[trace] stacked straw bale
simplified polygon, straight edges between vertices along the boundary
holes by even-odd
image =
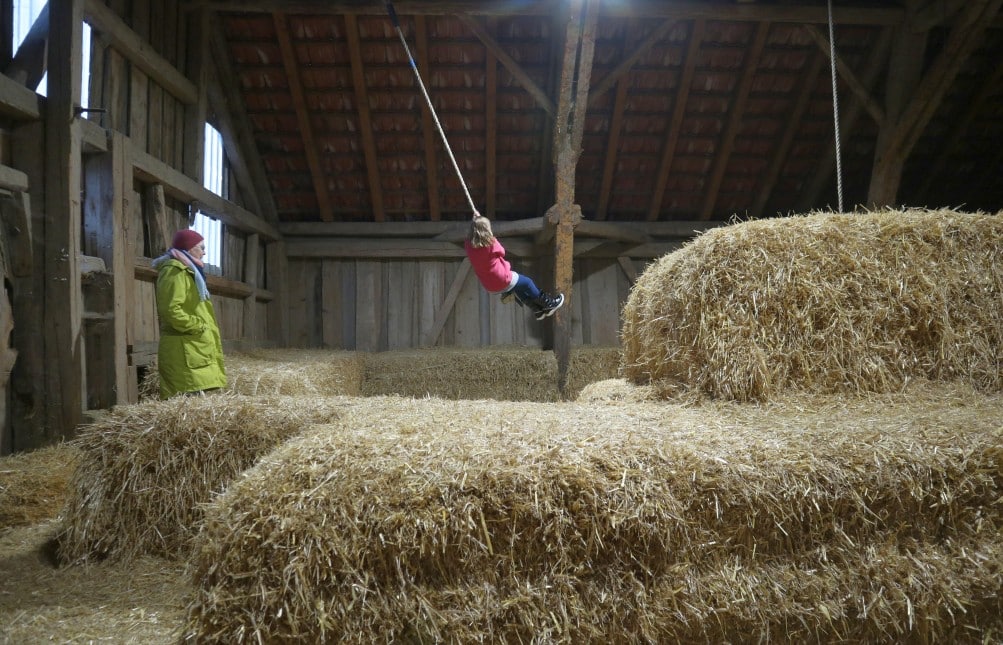
[[[68,487],[67,483],[76,464],[77,450],[64,443],[60,443],[33,451],[16,454],[0,458],[0,531],[7,528],[30,525],[46,519],[56,517],[66,500]]]
[[[559,400],[561,395],[557,387],[557,361],[552,352],[522,347],[492,347],[467,349],[439,348],[369,354],[365,360],[365,374],[362,389],[365,396],[393,395],[452,399],[482,399],[547,402]],[[568,375],[568,389],[574,395],[589,383],[614,377],[619,373],[620,348],[596,347],[578,347],[573,350]]]
[[[898,389],[911,378],[962,379],[984,390],[999,391],[1003,383],[1003,216],[945,211],[886,211],[861,214],[822,214],[747,222],[708,231],[686,246],[651,265],[638,280],[623,311],[623,376],[638,384],[665,381],[679,387],[662,386],[662,391],[693,390],[729,400],[765,400],[790,387],[813,392],[886,392]]]
[[[131,559],[144,554],[175,558],[186,557],[202,519],[202,505],[266,452],[309,425],[334,421],[345,403],[340,398],[296,397],[253,397],[219,394],[208,396],[182,397],[113,408],[100,422],[83,428],[72,444],[80,454],[63,515],[63,524],[58,539],[58,556],[61,562],[72,563],[109,558]]]
[[[701,408],[664,404],[620,406],[378,398],[363,400],[336,423],[307,431],[265,457],[211,504],[192,564],[195,592],[182,637],[201,642],[559,642],[950,641],[979,642],[1003,631],[1003,535],[1002,400],[967,392],[904,405],[893,400],[801,402],[800,409],[710,404]]]
[[[321,396],[356,395],[360,394],[363,371],[363,357],[355,352],[301,349],[261,349],[227,354],[224,358],[228,382],[226,390],[232,393],[246,395],[288,395],[293,396],[314,395]],[[159,378],[155,364],[149,366],[140,388],[144,399],[159,399]]]

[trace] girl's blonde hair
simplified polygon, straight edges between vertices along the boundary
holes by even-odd
[[[490,220],[484,216],[478,215],[472,219],[468,236],[468,239],[472,247],[486,247],[491,245],[494,240],[494,236],[492,230]]]

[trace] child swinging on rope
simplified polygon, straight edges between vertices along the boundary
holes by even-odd
[[[490,220],[475,211],[464,247],[475,273],[486,290],[493,294],[501,294],[503,301],[514,295],[518,304],[532,308],[536,320],[541,320],[552,315],[564,302],[564,295],[559,293],[553,296],[541,291],[530,277],[514,272],[505,257],[505,249],[493,234]]]

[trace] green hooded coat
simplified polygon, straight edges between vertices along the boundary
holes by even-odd
[[[157,265],[156,299],[160,330],[158,365],[161,398],[165,399],[177,394],[226,387],[226,379],[220,333],[211,300],[201,301],[193,270],[176,259],[167,259]]]

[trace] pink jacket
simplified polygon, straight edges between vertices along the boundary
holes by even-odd
[[[468,240],[464,244],[465,250],[475,273],[486,290],[493,293],[506,291],[510,286],[512,278],[512,272],[510,264],[505,258],[505,250],[498,240],[494,239],[491,245],[487,247],[473,247]]]

